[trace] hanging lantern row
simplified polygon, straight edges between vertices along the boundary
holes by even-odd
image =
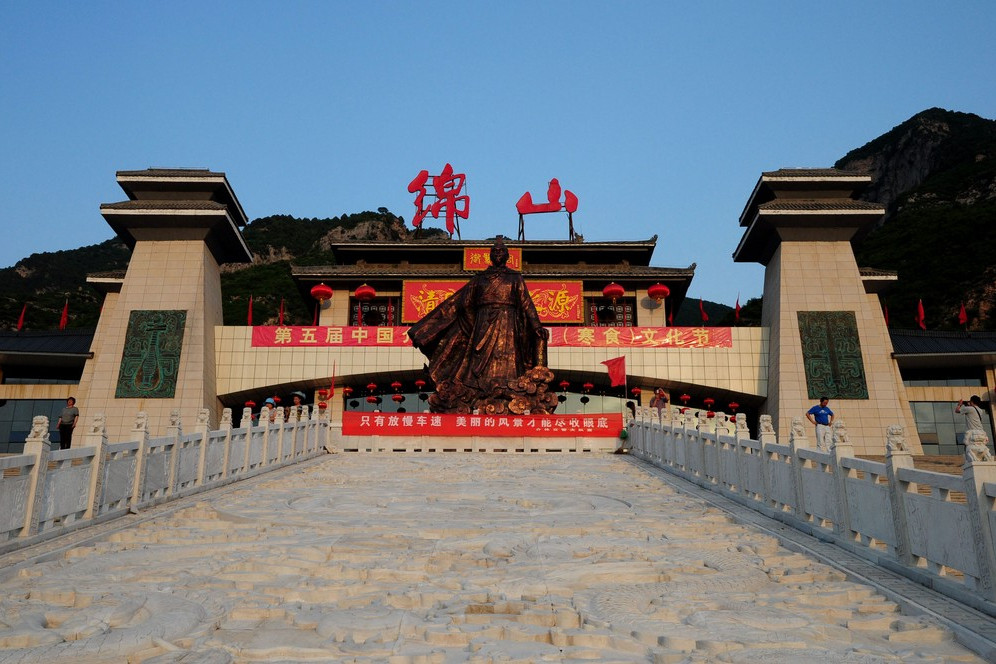
[[[665,298],[670,295],[670,290],[667,286],[660,283],[656,283],[648,288],[648,295],[659,303]]]
[[[364,283],[355,290],[354,297],[358,300],[364,302],[372,300],[376,297],[376,292],[374,288]]]
[[[331,287],[323,283],[321,283],[311,288],[310,292],[312,297],[320,302],[320,303],[325,301],[331,299],[334,291]]]
[[[426,383],[423,379],[417,379],[414,384],[419,391],[420,391],[425,387]]]
[[[252,400],[249,400],[245,402],[245,407],[246,407],[251,409],[256,407],[256,402]]]
[[[391,399],[397,403],[401,403],[405,400],[405,396],[400,394],[394,394]]]
[[[589,382],[585,382],[582,387],[584,392],[589,392],[593,389],[594,385]]]
[[[349,386],[345,386],[344,388],[343,386],[343,393],[346,397],[350,396],[353,392],[353,388]]]
[[[324,401],[322,401],[317,404],[319,409],[324,411],[327,407],[327,403]]]
[[[377,398],[378,397],[371,395],[365,398],[368,403],[374,404],[377,403]]]
[[[559,383],[559,385],[563,391],[567,390],[570,384],[568,380],[564,380]]]
[[[641,388],[637,387],[633,387],[635,388],[632,388],[631,392],[633,396],[638,398],[641,394],[642,392]]]
[[[395,381],[391,383],[391,386],[395,392],[399,391],[401,389],[402,385],[403,384],[399,381]]]
[[[711,409],[715,402],[714,398],[708,397],[703,400],[703,402],[707,408]]]
[[[377,384],[372,382],[371,383],[367,385],[367,389],[371,392],[372,392],[377,389]]]
[[[610,299],[614,304],[618,298],[622,297],[625,293],[624,288],[614,282],[612,282],[603,289],[603,296]]]
[[[727,405],[734,414],[735,414],[740,405],[736,402],[731,402]]]
[[[689,400],[691,400],[691,396],[687,394],[682,394],[679,398],[686,406]]]

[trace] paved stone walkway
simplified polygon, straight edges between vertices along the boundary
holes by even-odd
[[[933,617],[903,615],[875,586],[850,582],[840,569],[782,546],[770,532],[737,522],[726,512],[629,458],[606,455],[341,454],[302,464],[299,470],[237,484],[103,530],[69,544],[49,543],[34,554],[0,557],[0,662],[139,662],[160,664],[276,661],[505,662],[509,661],[800,662],[982,662]]]

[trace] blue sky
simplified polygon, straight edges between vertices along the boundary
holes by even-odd
[[[588,240],[659,238],[654,265],[698,268],[689,295],[729,303],[761,294],[763,267],[731,262],[741,234],[737,219],[761,172],[782,167],[825,167],[923,109],[936,106],[996,118],[996,3],[988,2],[601,2],[404,3],[400,2],[6,2],[0,3],[0,221],[7,237],[0,247],[0,268],[31,254],[98,243],[112,236],[98,205],[123,199],[114,171],[152,167],[206,167],[225,173],[251,219],[276,213],[318,218],[386,207],[410,220],[415,206],[406,184],[423,168],[437,174],[447,161],[466,176],[472,215],[460,225],[464,239],[517,234],[516,201],[526,190],[541,200],[553,176],[580,198],[575,226]],[[527,239],[567,239],[567,222],[560,214],[527,217]]]

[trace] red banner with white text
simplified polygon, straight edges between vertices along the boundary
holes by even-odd
[[[600,347],[629,348],[645,347],[664,348],[732,348],[732,328],[638,327],[569,327],[547,327],[550,332],[549,347]],[[407,334],[409,327],[349,326],[254,326],[252,330],[251,346],[256,347],[289,347],[410,346],[411,342]]]
[[[481,436],[504,437],[538,436],[549,437],[617,437],[624,426],[621,413],[612,413],[557,415],[466,415],[427,413],[380,413],[343,411],[342,430],[343,435],[416,436]]]

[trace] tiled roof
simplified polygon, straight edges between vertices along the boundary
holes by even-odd
[[[828,168],[783,168],[773,171],[763,172],[761,176],[771,178],[791,178],[795,177],[807,179],[811,178],[832,177],[845,177],[849,178],[858,177],[869,177],[870,173],[861,171],[851,171]]]
[[[758,209],[762,211],[828,211],[851,210],[884,213],[885,208],[880,204],[842,198],[840,199],[776,199],[759,205]]]
[[[106,279],[123,280],[126,275],[126,270],[113,270],[109,271],[87,273],[87,279]]]
[[[219,172],[213,172],[208,169],[196,168],[149,168],[144,170],[124,170],[115,172],[117,176],[138,176],[161,177],[186,177],[223,176],[226,174]]]
[[[401,277],[423,275],[465,277],[468,273],[460,265],[448,264],[415,264],[407,265],[385,264],[292,266],[292,275],[297,277],[314,276]],[[561,276],[579,278],[604,275],[616,277],[691,278],[696,267],[674,268],[643,266],[562,264],[551,265],[531,264],[524,266],[523,273],[527,277],[544,276]]]
[[[95,330],[91,329],[73,329],[69,330],[27,331],[16,332],[0,331],[0,353],[63,355],[84,355],[89,353]]]
[[[893,270],[888,270],[866,267],[859,267],[859,272],[861,277],[879,277],[898,278],[898,272]]]
[[[996,332],[977,332],[922,330],[915,329],[889,329],[895,355],[926,354],[971,354],[996,353]]]
[[[149,209],[160,210],[228,210],[224,204],[206,200],[131,200],[114,203],[107,203],[99,205],[101,210],[145,210]]]

